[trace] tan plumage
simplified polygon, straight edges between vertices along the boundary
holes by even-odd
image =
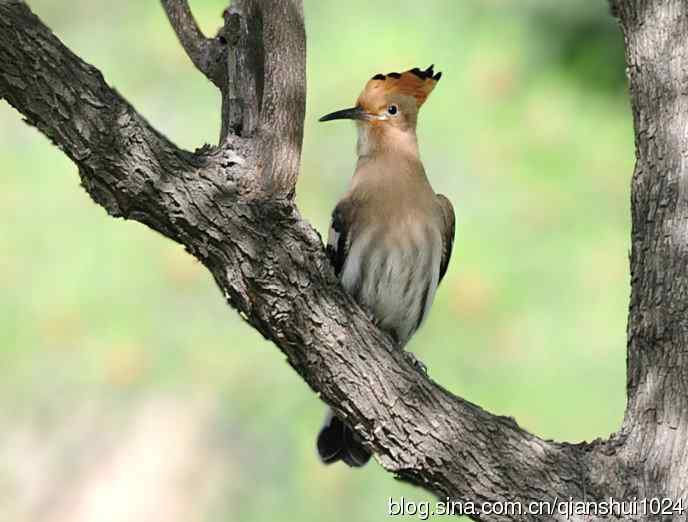
[[[386,101],[388,96],[398,94],[413,97],[416,101],[417,108],[421,107],[441,77],[441,73],[434,74],[433,65],[424,71],[417,68],[401,73],[390,73],[386,75],[379,74],[370,79],[358,99],[358,103],[368,109],[373,109],[378,101]]]
[[[405,72],[374,76],[366,85],[355,107],[324,116],[321,121],[336,119],[355,119],[358,126],[358,160],[350,189],[335,207],[328,242],[328,251],[336,273],[344,286],[360,304],[369,310],[379,326],[392,335],[400,348],[404,346],[428,314],[438,285],[445,273],[451,256],[454,233],[454,214],[452,205],[447,198],[434,192],[419,158],[416,131],[418,110],[442,76],[430,67],[424,71],[414,69]],[[365,465],[371,454],[339,419],[329,414],[318,438],[318,450],[325,463],[341,460],[352,466]]]

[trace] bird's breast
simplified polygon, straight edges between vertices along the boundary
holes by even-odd
[[[437,287],[441,254],[441,237],[439,231],[429,222],[400,221],[368,226],[353,238],[341,276],[343,286],[363,306],[371,312],[379,326],[393,335],[402,347],[427,316]]]

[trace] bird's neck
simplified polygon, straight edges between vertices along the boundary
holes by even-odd
[[[417,137],[414,129],[400,129],[392,126],[374,125],[366,123],[360,123],[358,126],[358,131],[357,154],[360,160],[369,159],[381,154],[389,153],[407,157],[418,158],[419,155]]]

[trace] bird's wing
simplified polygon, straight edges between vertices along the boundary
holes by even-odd
[[[452,204],[444,195],[438,193],[437,200],[440,208],[443,221],[442,238],[442,256],[440,268],[438,285],[444,276],[447,270],[450,260],[452,252],[455,232],[455,216]]]
[[[326,249],[328,256],[337,276],[339,277],[343,268],[348,253],[350,241],[349,233],[348,206],[345,201],[341,201],[335,208],[332,214],[330,227],[328,235],[328,241]]]

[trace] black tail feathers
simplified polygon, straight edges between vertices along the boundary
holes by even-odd
[[[320,458],[324,464],[331,464],[341,460],[351,467],[362,467],[369,461],[371,454],[361,443],[357,435],[329,410],[324,424],[317,438],[317,447]]]

